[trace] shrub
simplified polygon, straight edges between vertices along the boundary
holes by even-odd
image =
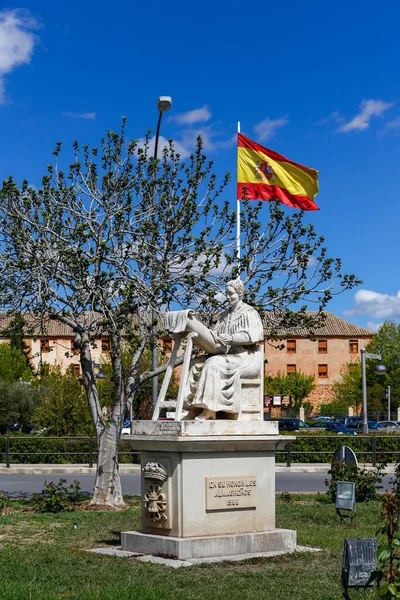
[[[400,462],[396,462],[394,470],[394,476],[390,481],[392,488],[392,492],[395,496],[396,498],[400,500]]]
[[[377,580],[379,587],[379,597],[385,600],[396,599],[400,597],[400,536],[399,532],[400,518],[400,499],[393,494],[387,493],[382,496],[382,503],[381,514],[382,524],[377,533],[381,533],[385,535],[385,540],[379,544],[377,555],[379,566],[372,576],[371,580]]]
[[[69,487],[65,487],[66,481],[65,479],[60,479],[58,483],[44,481],[44,488],[40,494],[35,494],[33,500],[33,504],[39,512],[46,512],[55,513],[74,510],[74,504],[79,500],[80,484],[76,479]]]
[[[4,491],[0,490],[0,511],[3,512],[5,508],[9,505],[9,501],[10,502],[8,497],[5,493]]]
[[[328,494],[330,494],[333,503],[336,499],[337,483],[341,481],[355,482],[355,496],[356,502],[366,502],[376,500],[377,495],[376,488],[382,488],[381,485],[385,463],[381,463],[373,470],[369,470],[341,461],[334,460],[331,468],[328,472],[331,476],[331,480],[324,480],[329,489]]]

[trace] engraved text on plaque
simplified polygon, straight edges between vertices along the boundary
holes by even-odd
[[[257,480],[256,476],[225,476],[221,477],[206,477],[206,510],[228,510],[244,508],[256,508]]]

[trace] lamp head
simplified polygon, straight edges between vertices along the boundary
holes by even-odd
[[[387,371],[387,368],[381,363],[380,363],[375,366],[374,370],[377,375],[385,375]]]
[[[160,96],[157,100],[157,106],[159,111],[163,113],[163,112],[167,112],[171,108],[172,102],[172,98],[169,96]]]

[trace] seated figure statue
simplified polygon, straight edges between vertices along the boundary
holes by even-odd
[[[240,377],[249,378],[258,377],[260,373],[262,356],[257,350],[257,344],[263,340],[263,326],[259,315],[255,309],[243,302],[244,286],[240,280],[233,280],[226,285],[226,295],[229,306],[228,310],[222,313],[214,327],[210,330],[193,316],[193,310],[176,313],[167,313],[167,329],[176,333],[197,333],[192,342],[207,353],[192,359],[186,387],[183,407],[189,412],[185,419],[202,420],[220,418],[236,419],[240,411]],[[185,315],[181,320],[178,315]]]

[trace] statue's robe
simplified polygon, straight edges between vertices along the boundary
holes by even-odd
[[[212,411],[233,413],[231,418],[240,413],[240,378],[250,378],[260,376],[262,353],[257,351],[257,343],[262,342],[264,337],[263,326],[259,315],[255,309],[244,303],[237,311],[227,311],[223,313],[212,330],[208,330],[214,339],[219,352],[211,356],[204,355],[192,360],[184,403],[185,410],[207,408]],[[220,334],[228,334],[233,336],[233,341],[227,344],[222,344],[219,338]]]

